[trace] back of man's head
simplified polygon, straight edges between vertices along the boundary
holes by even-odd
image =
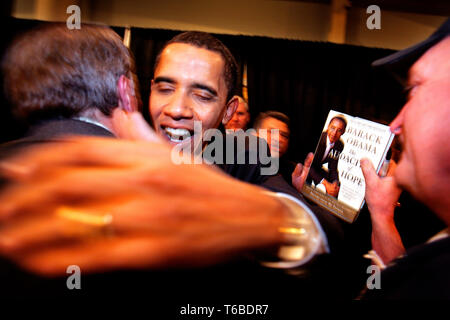
[[[223,74],[227,88],[227,101],[231,99],[235,94],[239,75],[237,63],[234,57],[226,46],[219,40],[210,34],[205,32],[193,31],[188,31],[177,35],[167,42],[157,57],[155,63],[155,69],[159,62],[162,51],[171,44],[176,43],[188,44],[196,47],[206,49],[218,53],[223,58],[224,64],[224,69]]]
[[[134,72],[134,63],[129,51],[123,44],[120,37],[112,30],[104,26],[82,25],[80,29],[69,30],[64,23],[52,23],[28,32],[18,37],[9,48],[3,58],[2,65],[5,94],[12,104],[15,114],[28,120],[55,117],[72,117],[92,108],[99,109],[104,115],[109,116],[114,108],[118,106],[117,82],[121,75],[131,78]]]

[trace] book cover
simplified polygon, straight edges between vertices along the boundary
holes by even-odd
[[[306,197],[340,218],[350,223],[354,222],[364,204],[365,188],[365,183],[360,164],[360,158],[370,158],[378,173],[382,166],[394,136],[388,126],[368,120],[331,110],[328,116],[318,143],[308,177],[303,187],[302,192]]]

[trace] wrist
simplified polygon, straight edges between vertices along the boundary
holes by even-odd
[[[372,234],[373,236],[380,235],[391,234],[396,228],[393,214],[391,215],[385,215],[371,216],[372,230]]]
[[[291,268],[300,266],[311,260],[315,255],[329,251],[326,237],[320,225],[315,216],[309,208],[296,199],[288,195],[277,193],[271,193],[272,197],[276,198],[284,207],[283,213],[285,217],[279,226],[278,231],[281,236],[281,242],[277,249],[275,254],[272,255],[272,259],[266,259],[263,265],[276,268]]]
[[[390,224],[394,222],[394,211],[395,207],[389,207],[373,209],[369,207],[370,216],[371,218],[372,224],[379,224],[383,225]]]

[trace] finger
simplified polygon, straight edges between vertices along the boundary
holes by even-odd
[[[48,276],[60,275],[65,274],[68,266],[73,265],[79,266],[82,271],[87,273],[123,269],[138,268],[161,269],[183,267],[196,267],[208,265],[232,258],[252,246],[246,238],[244,242],[240,237],[230,236],[226,233],[222,235],[218,233],[198,233],[178,235],[178,233],[159,235],[133,235],[121,237],[104,238],[100,237],[88,241],[59,246],[48,247],[13,256],[12,259],[25,268],[33,272]]]
[[[119,108],[117,108],[113,111],[112,124],[113,130],[117,137],[123,139],[136,140],[140,140],[154,142],[159,142],[163,143],[162,138],[157,135],[151,128],[139,112],[126,112]]]
[[[80,267],[82,273],[102,272],[112,270],[137,268],[142,269],[163,269],[187,266],[203,266],[232,257],[234,253],[240,251],[233,248],[228,250],[221,250],[217,242],[222,240],[221,238],[211,239],[200,236],[188,238],[162,235],[154,236],[134,236],[115,238],[99,238],[94,241],[79,243],[57,247],[49,247],[41,250],[14,256],[13,260],[26,269],[45,276],[65,275],[68,266],[75,265]],[[180,251],[180,247],[185,248]]]
[[[16,255],[26,251],[35,251],[48,246],[65,244],[82,239],[89,239],[93,236],[98,235],[102,230],[98,225],[78,222],[63,218],[59,216],[57,210],[52,210],[53,214],[39,217],[39,219],[34,218],[24,219],[17,223],[11,223],[2,227],[0,234],[0,252],[4,255]],[[90,216],[92,220],[96,218],[92,213]],[[99,220],[102,218],[99,214],[96,219]]]
[[[304,167],[308,169],[311,167],[312,162],[314,158],[314,154],[310,152],[310,154],[309,152],[306,158],[305,157]]]
[[[89,166],[102,167],[107,166],[122,167],[133,166],[137,163],[145,163],[154,157],[165,158],[168,162],[170,158],[170,149],[167,145],[136,141],[122,141],[117,139],[103,138],[85,138],[77,137],[43,146],[34,147],[27,150],[3,161],[0,167],[0,174],[14,180],[19,180],[28,178],[42,171],[46,172],[55,167],[62,166]]]
[[[127,170],[114,169],[72,168],[54,168],[53,175],[43,176],[10,185],[0,193],[0,220],[4,220],[22,216],[47,214],[60,205],[73,205],[77,206],[86,205],[92,202],[97,203],[108,202],[114,204],[130,196],[141,194],[148,186],[148,181],[152,176],[152,170],[142,167],[131,168]]]
[[[66,274],[66,271],[69,266],[75,265],[79,267],[82,273],[90,273],[98,271],[107,271],[128,268],[155,268],[167,262],[162,256],[168,255],[166,242],[160,237],[153,238],[145,237],[138,237],[134,238],[99,238],[94,241],[75,243],[70,245],[50,247],[20,255],[12,257],[19,265],[32,272],[46,276],[58,276]]]
[[[306,158],[305,161],[303,168],[303,170],[301,176],[302,182],[306,181],[306,179],[309,173],[310,169],[314,156],[312,153],[309,153]]]
[[[366,186],[371,186],[375,184],[380,179],[376,173],[375,169],[372,163],[369,159],[365,158],[362,158],[360,162],[361,169],[366,183]]]
[[[298,163],[295,168],[292,174],[292,178],[295,178],[300,176],[303,170],[303,165],[300,163]]]
[[[215,188],[195,188],[185,182],[194,179],[201,179],[209,182],[213,177],[218,184],[233,181],[223,175],[204,167],[187,167],[183,170],[179,167],[189,179],[183,180],[178,179],[179,171],[174,170],[174,166],[164,158],[149,160],[125,169],[112,167],[101,168],[83,167],[68,167],[50,168],[51,172],[35,176],[24,181],[12,183],[0,193],[0,221],[4,221],[25,216],[36,216],[50,213],[57,207],[61,205],[70,206],[80,206],[101,205],[108,202],[111,206],[141,197],[148,200],[152,197],[166,195],[172,198],[197,190],[197,194],[207,193]],[[183,194],[173,192],[178,190],[185,190]],[[174,204],[169,199],[166,204],[169,203]]]
[[[108,231],[114,231],[115,235],[126,233],[161,232],[161,228],[158,229],[158,225],[153,218],[154,214],[147,209],[153,205],[135,207],[132,195],[120,201],[115,196],[112,200],[102,201],[96,200],[95,204],[82,206],[72,205],[49,205],[42,209],[38,209],[27,215],[21,211],[20,217],[8,220],[0,229],[0,252],[6,255],[14,255],[35,250],[40,250],[44,247],[64,245],[73,242],[89,240],[93,237]],[[171,200],[166,197],[164,202]],[[130,212],[129,209],[138,209]]]

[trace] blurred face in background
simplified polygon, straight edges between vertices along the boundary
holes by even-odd
[[[246,102],[243,100],[239,99],[239,104],[237,109],[232,118],[229,122],[225,124],[225,128],[228,129],[236,130],[240,129],[245,130],[250,120],[250,115],[247,109],[248,109]]]
[[[262,121],[260,126],[257,130],[266,129],[267,131],[267,142],[269,146],[272,156],[276,155],[277,152],[279,157],[283,156],[288,150],[289,142],[290,130],[287,124],[279,120],[272,117],[268,117],[263,120]],[[279,135],[271,136],[271,129],[279,129]],[[273,143],[271,142],[273,137]]]

